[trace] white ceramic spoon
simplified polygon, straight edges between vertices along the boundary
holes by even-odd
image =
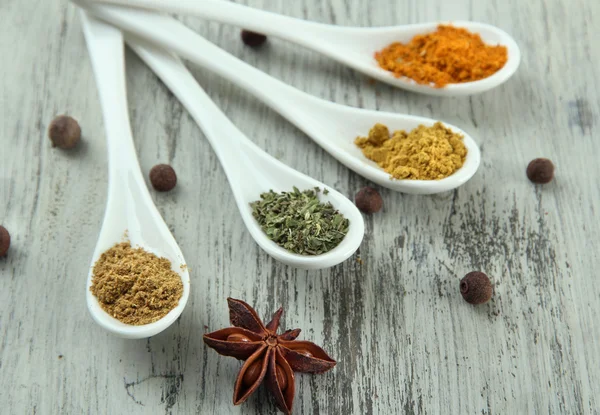
[[[176,13],[194,15],[252,30],[287,40],[317,51],[368,75],[369,76],[397,87],[425,94],[443,96],[456,96],[469,95],[486,91],[500,85],[513,75],[520,63],[520,50],[512,37],[500,29],[490,25],[466,21],[440,22],[376,28],[347,27],[317,23],[276,14],[221,0],[96,0],[98,1],[147,8]],[[434,88],[428,85],[418,84],[407,78],[396,78],[389,72],[380,68],[374,58],[374,53],[393,42],[408,42],[416,35],[435,31],[437,26],[442,23],[462,27],[480,35],[487,44],[498,44],[506,46],[508,51],[508,61],[502,69],[493,75],[480,81],[449,85],[443,88]]]
[[[150,337],[162,331],[172,324],[181,314],[188,300],[190,288],[190,279],[181,250],[157,210],[148,191],[140,170],[133,142],[128,114],[125,83],[123,38],[119,30],[100,21],[82,11],[81,16],[85,38],[87,43],[95,75],[103,113],[104,123],[108,145],[109,179],[107,204],[102,227],[92,260],[86,287],[86,295],[88,308],[94,320],[102,327],[112,333],[122,337],[134,339]],[[114,318],[102,309],[97,300],[90,290],[94,265],[102,253],[118,242],[123,242],[125,233],[133,246],[140,246],[146,250],[171,261],[173,270],[181,277],[184,290],[178,305],[160,320],[150,324],[139,326],[125,324]]]
[[[364,236],[364,222],[361,214],[353,203],[337,191],[287,166],[269,155],[253,143],[239,130],[235,127],[204,91],[179,59],[170,53],[145,43],[127,38],[128,43],[180,100],[206,135],[219,159],[227,177],[243,220],[255,241],[270,255],[283,263],[305,269],[320,269],[337,265],[352,255],[358,248]],[[332,250],[324,254],[312,256],[305,256],[294,254],[279,246],[268,238],[252,215],[250,203],[259,199],[260,194],[271,189],[275,191],[291,191],[294,186],[302,190],[317,187],[328,190],[328,194],[320,194],[320,200],[331,202],[350,222],[349,231],[340,244]]]
[[[439,180],[391,180],[389,174],[364,157],[361,151],[354,143],[355,137],[367,135],[373,124],[383,123],[393,130],[410,130],[420,125],[433,125],[436,120],[414,116],[360,109],[333,103],[302,92],[274,78],[247,64],[214,45],[175,19],[145,10],[112,5],[74,1],[99,17],[125,30],[147,39],[219,74],[253,94],[302,130],[334,157],[357,173],[380,185],[400,192],[416,194],[432,194],[451,190],[463,184],[473,176],[480,164],[480,153],[476,144],[470,136],[456,127],[446,124],[452,130],[464,135],[464,143],[469,151],[463,167],[449,177]]]

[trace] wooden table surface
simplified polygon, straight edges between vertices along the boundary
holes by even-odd
[[[185,110],[139,59],[127,51],[128,96],[135,142],[144,176],[155,163],[171,163],[180,175],[175,192],[151,194],[182,249],[191,270],[192,288],[188,305],[179,321],[165,332],[146,340],[125,340],[111,336],[93,322],[85,307],[85,281],[106,202],[107,164],[105,138],[98,97],[76,9],[63,1],[1,0],[0,5],[0,222],[10,230],[13,240],[8,256],[0,261],[0,413],[7,414],[184,414],[276,414],[276,409],[263,388],[240,407],[232,407],[233,382],[241,364],[204,347],[202,333],[228,326],[227,296],[244,299],[266,318],[281,305],[285,306],[282,328],[303,328],[301,337],[322,345],[339,363],[325,375],[298,375],[294,408],[296,414],[431,414],[600,413],[600,287],[598,283],[600,112],[599,49],[600,2],[591,0],[475,1],[465,0],[293,1],[248,0],[241,3],[301,18],[344,25],[374,26],[457,19],[491,23],[514,35],[524,56],[516,76],[495,90],[469,98],[430,98],[370,82],[364,76],[317,54],[274,38],[259,52],[242,46],[238,29],[187,17],[182,20],[212,41],[269,74],[316,96],[352,106],[432,117],[459,126],[475,138],[482,151],[482,166],[473,179],[457,191],[433,196],[411,196],[380,189],[386,207],[380,213],[366,217],[366,235],[358,253],[342,265],[323,271],[302,271],[279,264],[258,247],[244,227],[223,172],[206,139]],[[369,182],[347,169],[287,121],[233,85],[194,66],[196,78],[236,125],[271,155],[350,196]],[[54,115],[70,113],[83,127],[84,141],[74,152],[52,149],[45,132]],[[461,300],[458,280],[472,269],[489,273],[496,288],[493,300],[476,308]],[[554,160],[557,170],[555,182],[540,188],[525,178],[526,163],[540,155]]]

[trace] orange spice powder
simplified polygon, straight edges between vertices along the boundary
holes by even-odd
[[[397,77],[408,77],[420,84],[432,84],[439,89],[450,83],[459,83],[479,80],[490,76],[502,68],[508,60],[507,47],[486,45],[478,34],[471,33],[465,29],[447,25],[439,25],[435,32],[416,36],[407,44],[396,42],[375,53],[375,58],[381,67],[391,72]]]

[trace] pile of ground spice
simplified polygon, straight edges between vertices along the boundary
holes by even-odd
[[[479,80],[490,76],[502,68],[507,61],[508,55],[506,47],[500,45],[496,46],[486,45],[478,34],[471,33],[465,29],[454,27],[450,25],[439,25],[435,32],[416,36],[407,44],[395,42],[375,54],[375,58],[381,67],[391,72],[397,77],[408,77],[420,84],[431,84],[439,88],[451,83],[461,83]]]
[[[94,266],[91,291],[97,298],[103,309],[112,316],[126,324],[135,325],[142,325],[154,322],[162,318],[178,304],[183,292],[183,286],[180,276],[171,269],[171,263],[168,259],[159,257],[140,248],[132,248],[129,242],[117,244],[102,254]]]
[[[453,132],[438,121],[437,123],[430,127],[421,125],[408,133],[403,130],[395,131],[391,137],[388,129],[385,125],[377,124],[370,130],[368,137],[357,137],[355,143],[367,158],[375,162],[395,179],[432,180],[442,179],[453,174],[463,165],[467,154],[467,150],[462,140],[463,136]]]

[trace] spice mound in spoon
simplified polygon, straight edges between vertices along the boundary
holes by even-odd
[[[236,406],[247,400],[264,380],[278,408],[286,414],[291,414],[295,390],[294,372],[315,373],[323,373],[333,368],[336,363],[324,350],[312,342],[296,340],[300,333],[300,329],[288,330],[281,334],[277,333],[283,309],[278,309],[269,323],[264,325],[253,308],[245,302],[228,297],[231,327],[203,335],[205,344],[225,356],[230,356],[245,361],[236,380],[233,401]]]
[[[386,126],[379,123],[372,127],[367,137],[357,137],[354,142],[362,151],[365,157],[375,162],[394,179],[427,180],[440,180],[453,174],[464,165],[467,153],[467,149],[463,142],[463,136],[452,131],[441,123],[437,122],[432,126],[421,125],[408,132],[402,130],[394,131],[392,135]]]
[[[508,52],[506,47],[499,45],[495,46],[485,44],[479,35],[462,28],[455,27],[450,25],[439,25],[435,32],[415,36],[409,43],[405,44],[397,42],[391,44],[375,54],[375,58],[381,68],[389,71],[396,77],[407,77],[420,84],[432,85],[438,89],[452,83],[460,83],[476,81],[491,76],[502,68],[508,60]]]
[[[132,325],[145,325],[159,320],[176,307],[183,293],[183,286],[180,276],[171,269],[171,263],[168,259],[159,257],[141,248],[132,248],[129,242],[123,242],[115,245],[103,253],[95,264],[93,270],[92,285],[89,289],[97,298],[100,305],[108,314],[124,323]]]
[[[272,190],[260,195],[260,199],[250,204],[254,216],[269,239],[293,253],[303,255],[319,255],[332,250],[343,240],[349,229],[349,221],[328,202],[324,203],[320,202],[318,195],[321,189],[317,188],[301,191],[294,187],[292,192],[277,193]],[[327,194],[327,189],[322,193]]]

